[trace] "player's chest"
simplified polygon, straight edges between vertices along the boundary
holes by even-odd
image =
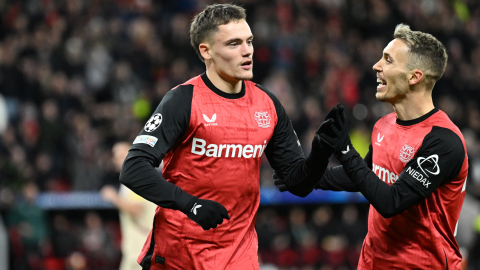
[[[423,132],[418,132],[416,129],[400,127],[394,125],[385,127],[385,126],[374,126],[371,139],[373,152],[372,159],[372,171],[381,179],[388,184],[392,184],[396,181],[408,162],[414,158],[423,141],[424,136]]]
[[[208,99],[208,98],[200,100],[193,100],[192,107],[190,126],[195,137],[209,140],[210,142],[219,143],[256,144],[264,144],[270,140],[277,122],[277,117],[275,109],[273,105],[268,103],[254,100],[224,100],[216,98]]]

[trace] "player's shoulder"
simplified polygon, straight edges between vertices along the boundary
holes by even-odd
[[[181,84],[180,84],[175,87],[171,89],[174,90],[178,88],[183,88],[189,86],[196,86],[200,85],[203,81],[201,77],[203,75],[198,75],[194,77]]]
[[[461,131],[460,130],[453,122],[448,116],[446,113],[441,110],[438,110],[431,118],[431,124],[434,126],[442,127],[446,129],[448,129],[456,133],[461,135]]]
[[[177,100],[178,99],[182,100],[185,99],[191,99],[195,87],[199,85],[199,81],[197,80],[201,79],[200,76],[196,76],[185,82],[174,87],[166,93],[165,98]]]
[[[397,116],[395,112],[393,112],[378,118],[378,119],[375,124],[375,126],[382,125],[394,125],[396,122]]]
[[[259,93],[263,94],[267,96],[275,103],[279,102],[278,98],[271,92],[265,87],[263,85],[250,81],[243,81],[245,82],[245,86],[247,89],[251,89],[256,92]]]
[[[438,145],[441,149],[452,148],[458,148],[463,150],[465,146],[465,141],[463,135],[460,130],[451,120],[446,113],[438,109],[434,114],[425,121],[427,125],[431,128],[429,133],[425,136],[425,142],[431,142],[432,145]]]
[[[448,127],[434,125],[436,126],[432,126],[431,130],[426,137],[432,138],[438,141],[444,142],[445,144],[449,144],[451,145],[455,143],[457,143],[462,144],[463,138],[463,136],[455,131]]]
[[[438,109],[435,109],[435,112],[423,122],[423,126],[429,129],[428,137],[436,141],[441,141],[447,144],[461,144],[465,144],[465,140],[460,130],[451,120],[446,113]]]

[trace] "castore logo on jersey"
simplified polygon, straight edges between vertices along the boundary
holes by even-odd
[[[384,138],[384,134],[382,137],[380,133],[380,131],[377,136],[377,142],[375,142],[376,145],[381,146],[380,142],[382,142]]]
[[[209,124],[205,124],[205,126],[215,126],[219,124],[215,123],[216,119],[216,114],[215,112],[211,118],[210,119],[207,115],[203,114],[202,113],[204,120]]]
[[[206,121],[210,123],[215,122],[216,120],[216,113],[214,113],[211,119],[207,116],[204,114],[203,113],[203,117],[205,120]]]

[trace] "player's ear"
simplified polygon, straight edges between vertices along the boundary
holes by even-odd
[[[204,42],[200,44],[199,47],[200,54],[201,54],[204,60],[210,60],[212,57],[210,53],[211,53],[210,48],[210,44],[206,43],[208,42]]]
[[[418,69],[413,69],[415,70],[410,71],[407,76],[408,76],[409,85],[413,85],[417,84],[422,80],[423,76],[424,75],[422,71]]]

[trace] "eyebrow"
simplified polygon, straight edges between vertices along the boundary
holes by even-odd
[[[383,53],[385,57],[386,55],[386,57],[392,59],[390,60],[394,60],[393,57],[389,54],[385,52]]]
[[[229,44],[233,42],[238,42],[240,41],[241,43],[242,39],[240,38],[233,38],[231,39],[230,39],[224,42],[224,44]],[[252,35],[245,40],[251,40],[253,39],[253,35]]]

